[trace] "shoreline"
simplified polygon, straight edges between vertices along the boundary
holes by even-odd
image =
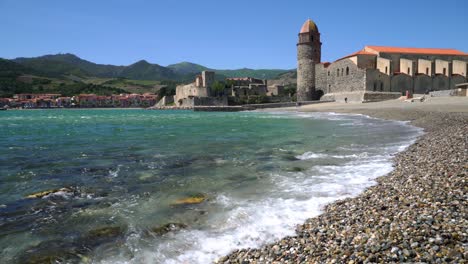
[[[317,217],[309,218],[305,223],[297,225],[295,236],[285,238],[257,249],[239,249],[215,261],[219,263],[362,263],[385,262],[451,262],[458,263],[466,261],[468,257],[466,250],[468,219],[468,204],[466,197],[467,156],[466,152],[468,124],[468,98],[450,98],[434,99],[429,103],[406,103],[395,100],[377,103],[359,104],[346,104],[332,103],[294,108],[275,109],[275,110],[309,112],[329,112],[361,114],[376,118],[400,121],[408,121],[411,125],[425,129],[424,133],[411,145],[393,158],[394,170],[388,174],[374,180],[378,183],[366,189],[356,197],[338,200],[327,205]]]

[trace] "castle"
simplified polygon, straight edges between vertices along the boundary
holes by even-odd
[[[332,62],[321,62],[321,47],[320,34],[317,26],[310,18],[302,25],[297,46],[297,101],[321,100],[352,101],[358,102],[375,101],[398,98],[408,92],[412,94],[421,94],[432,91],[455,89],[455,85],[467,82],[468,60],[468,54],[454,49],[410,48],[375,46],[366,46],[361,50]]]

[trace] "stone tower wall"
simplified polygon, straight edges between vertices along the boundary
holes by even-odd
[[[299,43],[297,46],[297,59],[298,63],[297,68],[297,101],[308,101],[312,99],[312,95],[315,90],[315,63],[313,59],[314,51],[311,43]]]

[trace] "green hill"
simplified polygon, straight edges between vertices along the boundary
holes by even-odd
[[[287,70],[275,69],[264,69],[256,70],[247,68],[232,70],[216,70],[201,65],[188,62],[173,64],[166,67],[142,60],[127,66],[121,66],[98,64],[82,59],[75,55],[66,53],[29,58],[17,58],[13,60],[0,59],[0,96],[9,96],[15,93],[31,93],[54,92],[70,95],[76,92],[87,92],[101,94],[132,92],[156,92],[163,87],[174,89],[177,84],[192,82],[197,74],[204,70],[216,71],[216,80],[223,80],[228,77],[251,77],[263,79],[276,79],[289,72]]]
[[[201,72],[202,71],[206,70],[210,70],[210,69],[204,66],[198,64],[187,62],[182,62],[176,64],[168,65],[167,68],[171,69],[176,73],[182,75],[196,74]]]

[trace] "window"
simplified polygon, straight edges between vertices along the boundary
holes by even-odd
[[[339,76],[339,69],[337,69],[337,76]]]
[[[388,66],[386,66],[385,69],[385,74],[388,74]]]
[[[380,91],[383,91],[383,82],[381,82],[380,85]]]
[[[328,76],[330,76],[330,71],[328,71]]]
[[[345,75],[344,74],[344,69],[342,67],[341,72],[341,76]]]
[[[410,74],[410,68],[408,66],[407,73],[409,76]]]
[[[313,36],[311,34],[310,39],[311,43],[313,40]]]
[[[377,85],[375,82],[373,86],[373,91],[375,92],[377,89]]]
[[[426,75],[429,75],[429,69],[430,68],[426,67]]]
[[[446,75],[446,68],[443,68],[443,74]]]
[[[331,85],[329,83],[328,88],[328,93],[332,92],[331,91]]]
[[[349,75],[349,67],[347,67],[346,70],[346,75]]]

